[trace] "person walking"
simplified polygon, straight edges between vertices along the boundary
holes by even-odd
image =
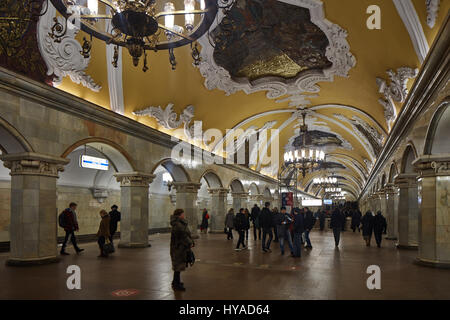
[[[118,210],[118,206],[117,205],[113,205],[111,208],[111,211],[109,212],[110,220],[110,239],[113,244],[113,238],[117,230],[118,226],[118,222],[120,222],[121,218],[121,214]]]
[[[330,227],[333,231],[333,233],[335,241],[335,247],[338,248],[340,240],[340,234],[342,229],[342,225],[344,222],[343,217],[339,209],[335,208],[331,215]]]
[[[293,234],[293,256],[296,257],[301,257],[301,250],[302,240],[301,242],[302,235],[304,231],[304,225],[303,216],[300,212],[300,208],[294,208],[294,213]]]
[[[233,208],[230,208],[225,218],[225,227],[227,235],[227,240],[231,240],[233,239],[233,235],[232,231],[234,227],[234,217],[235,217]]]
[[[245,236],[245,240],[248,245],[249,230],[250,228],[250,219],[251,219],[249,211],[246,207],[244,210],[244,214],[246,219]]]
[[[373,215],[371,211],[367,211],[363,218],[361,219],[362,227],[362,234],[367,246],[369,247],[370,246],[373,229],[374,223],[374,219]]]
[[[325,217],[326,219],[325,215],[325,211],[323,210],[319,210],[318,214],[319,224],[320,231],[323,231],[325,227]]]
[[[62,255],[70,255],[65,250],[70,236],[72,244],[77,254],[85,250],[78,247],[75,235],[75,231],[79,231],[76,213],[77,204],[73,202],[69,204],[69,207],[64,210],[60,215],[60,226],[64,227],[65,232],[65,236],[60,253]]]
[[[281,255],[284,255],[285,250],[284,246],[285,242],[286,239],[287,241],[291,252],[291,256],[294,256],[294,250],[291,236],[289,230],[289,225],[293,222],[291,218],[286,212],[286,208],[282,207],[280,212],[275,216],[278,237],[281,251]]]
[[[104,247],[105,243],[107,243],[111,241],[111,231],[110,233],[111,228],[110,223],[111,219],[110,215],[105,211],[107,210],[101,210],[100,213],[101,219],[98,231],[96,235],[98,238],[98,243],[100,251],[100,255],[97,257],[108,257],[108,253],[104,251]]]
[[[208,225],[209,227],[208,221],[210,217],[209,216],[208,212],[206,208],[203,209],[202,217],[202,221],[200,226],[200,230],[201,232],[206,234],[207,233]]]
[[[361,217],[362,215],[359,209],[355,209],[352,214],[351,225],[351,229],[355,232],[357,228],[359,233],[360,231]]]
[[[312,249],[312,247],[309,235],[315,224],[316,220],[312,213],[307,206],[305,208],[304,225],[304,233],[306,244],[305,248]]]
[[[259,217],[260,221],[260,225],[262,229],[263,233],[262,240],[262,250],[265,252],[271,251],[270,249],[270,245],[272,241],[273,237],[272,231],[273,227],[273,215],[269,208],[271,203],[267,202],[266,202],[264,207]],[[268,240],[266,243],[266,238],[268,235]]]
[[[234,226],[239,235],[238,242],[235,250],[240,252],[240,246],[242,243],[243,249],[247,248],[244,242],[245,234],[245,232],[247,225],[246,219],[243,208],[241,208],[234,218]]]
[[[172,264],[172,268],[174,272],[172,284],[173,291],[186,291],[184,285],[181,281],[181,272],[185,270],[187,266],[187,257],[192,248],[195,244],[191,237],[191,233],[188,226],[188,222],[185,218],[185,214],[183,209],[176,209],[170,219],[171,230],[170,253]]]
[[[382,234],[386,234],[387,224],[385,217],[383,216],[381,211],[377,211],[377,213],[373,219],[373,229],[374,235],[377,245],[378,248],[382,247],[381,246],[382,238]]]
[[[253,230],[254,240],[261,240],[261,228],[259,220],[259,218],[261,211],[257,204],[255,204],[251,211],[251,220],[253,224]],[[258,238],[257,236],[258,234]]]

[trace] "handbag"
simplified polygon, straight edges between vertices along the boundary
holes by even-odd
[[[115,251],[113,243],[112,244],[108,238],[107,240],[106,238],[105,243],[103,246],[103,250],[105,254],[110,254],[114,252]]]
[[[186,267],[191,266],[195,263],[195,256],[192,250],[190,248],[187,252],[186,259]]]

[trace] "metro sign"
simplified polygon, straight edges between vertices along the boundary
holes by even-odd
[[[107,159],[99,158],[85,155],[81,155],[83,156],[80,156],[80,167],[85,168],[101,170],[105,170],[105,171],[109,169],[109,163]]]

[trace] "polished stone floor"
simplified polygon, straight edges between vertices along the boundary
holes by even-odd
[[[63,257],[61,263],[31,267],[5,267],[6,254],[0,254],[0,299],[237,299],[443,299],[450,299],[450,270],[428,268],[413,264],[417,252],[396,250],[392,241],[384,241],[382,248],[366,247],[361,236],[348,231],[343,234],[340,250],[336,250],[331,232],[314,231],[311,235],[314,248],[308,252],[304,250],[302,258],[296,259],[289,256],[281,256],[277,242],[272,244],[273,253],[263,253],[260,249],[260,241],[255,242],[250,238],[249,250],[237,252],[233,250],[236,240],[228,242],[223,234],[201,235],[194,252],[198,260],[193,267],[182,273],[182,280],[187,288],[186,292],[173,294],[170,285],[172,275],[169,252],[169,234],[150,235],[151,248],[139,249],[120,249],[108,259],[97,258],[98,251],[95,243],[82,244],[86,251],[77,257],[69,247],[70,256]],[[67,277],[66,268],[74,264],[81,268],[81,290],[68,290],[66,286]],[[369,276],[366,272],[368,265],[378,265],[381,269],[381,290],[367,290],[366,281]],[[119,296],[111,294],[116,290],[134,289],[119,292]],[[124,292],[131,296],[120,296]]]

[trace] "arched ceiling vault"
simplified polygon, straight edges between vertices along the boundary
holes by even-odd
[[[209,33],[223,40],[224,46],[209,47],[205,39],[201,39],[202,62],[199,69],[192,65],[189,47],[176,48],[177,69],[172,72],[166,51],[148,52],[149,70],[145,73],[132,65],[132,60],[126,49],[122,50],[119,63],[121,76],[112,83],[106,44],[94,38],[89,65],[83,71],[102,87],[95,92],[82,84],[76,84],[68,77],[63,78],[59,88],[106,108],[116,110],[115,99],[119,96],[123,98],[121,114],[158,130],[178,136],[174,130],[201,120],[203,130],[218,128],[224,136],[229,129],[229,136],[214,141],[211,146],[220,146],[219,141],[230,143],[233,130],[242,129],[242,138],[252,129],[258,131],[262,128],[277,129],[279,134],[268,132],[268,141],[251,150],[263,154],[278,155],[280,163],[272,168],[259,159],[251,168],[277,178],[285,149],[298,134],[300,116],[298,109],[306,109],[308,129],[321,132],[320,139],[335,143],[334,147],[326,147],[329,160],[346,167],[334,171],[345,178],[345,185],[356,197],[365,183],[394,121],[402,106],[402,99],[389,94],[397,79],[400,90],[406,92],[413,85],[414,77],[401,77],[403,68],[420,69],[422,59],[418,44],[422,49],[430,46],[450,8],[450,1],[442,1],[433,26],[427,25],[427,9],[424,0],[405,0],[401,7],[397,1],[375,0],[280,0],[266,1],[263,6],[257,0],[236,0],[234,22],[236,38],[228,38],[223,33],[222,14],[218,15]],[[178,120],[182,114],[190,120],[186,124],[181,121],[175,126],[149,115],[137,115],[136,111],[159,106],[163,112],[170,103],[173,109],[165,114]],[[379,5],[382,15],[380,30],[369,30],[365,22],[369,16],[366,12],[368,5]],[[300,180],[303,189],[317,173],[312,173]],[[270,36],[262,36],[268,22],[273,23]],[[415,21],[405,21],[405,13],[418,17]],[[81,44],[86,34],[81,31],[75,37]],[[182,0],[174,0],[176,8],[183,7]],[[248,10],[250,4],[260,9]],[[411,32],[413,25],[418,32]],[[327,169],[324,174],[330,174],[331,170]],[[259,37],[257,42],[252,36]]]

